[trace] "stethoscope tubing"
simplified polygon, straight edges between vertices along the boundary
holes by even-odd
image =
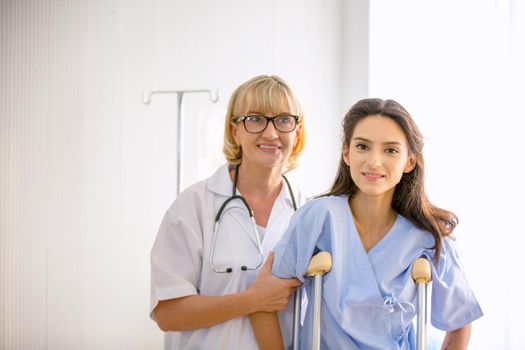
[[[213,262],[219,225],[220,223],[221,217],[228,203],[237,199],[241,200],[248,212],[256,240],[256,246],[259,256],[259,260],[256,266],[250,267],[245,265],[241,266],[241,271],[253,270],[257,270],[262,264],[264,260],[262,245],[258,232],[253,211],[244,197],[236,194],[239,165],[236,165],[232,190],[232,196],[225,200],[219,209],[216,215],[214,224],[212,242],[209,261],[209,265],[212,270],[217,273],[230,273],[234,270],[231,266],[224,269],[217,268]],[[287,185],[291,197],[294,210],[297,210],[295,198],[290,184],[287,178],[283,174],[283,177]]]

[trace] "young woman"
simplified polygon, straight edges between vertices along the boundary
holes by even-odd
[[[305,200],[304,195],[290,186],[283,174],[296,167],[305,143],[305,132],[302,108],[289,86],[277,76],[258,76],[242,84],[232,95],[226,116],[223,149],[227,163],[209,178],[191,186],[181,193],[165,215],[151,253],[151,316],[165,333],[165,349],[257,349],[256,336],[264,344],[264,333],[253,334],[250,317],[256,323],[261,312],[271,312],[286,309],[291,291],[300,283],[296,280],[285,280],[274,277],[270,270],[272,257],[263,263],[286,228],[293,213]],[[288,311],[279,313],[283,324],[290,324],[289,328],[283,327],[285,343],[291,342],[291,311],[289,306]]]
[[[434,206],[426,196],[424,186],[423,137],[409,114],[401,105],[391,100],[368,99],[360,101],[350,109],[343,121],[344,137],[340,164],[334,184],[328,194],[311,201],[301,208],[293,218],[287,231],[276,247],[273,273],[280,278],[297,278],[304,281],[304,275],[311,258],[318,250],[332,253],[333,270],[325,276],[323,288],[321,339],[321,349],[415,349],[415,336],[412,321],[416,314],[416,289],[411,277],[411,266],[418,257],[426,257],[431,261],[432,275],[431,323],[446,333],[442,349],[466,349],[471,331],[471,322],[482,316],[482,311],[462,272],[451,235],[458,222],[457,217],[451,212]],[[308,349],[310,345],[312,310],[308,308],[301,336],[301,349]],[[306,283],[307,299],[312,300],[312,285],[310,279]]]

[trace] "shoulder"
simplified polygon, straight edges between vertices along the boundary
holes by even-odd
[[[398,214],[398,221],[396,224],[406,232],[411,235],[414,236],[418,236],[422,238],[425,237],[430,237],[433,243],[433,237],[432,233],[424,229],[417,226],[417,224],[400,214]]]
[[[203,208],[209,205],[213,205],[213,200],[217,194],[227,196],[229,187],[228,184],[229,179],[228,170],[228,165],[226,164],[217,169],[217,170],[214,174],[207,178],[190,185],[181,192],[174,201],[168,210],[168,212],[175,212],[186,211],[193,209]]]
[[[411,259],[424,255],[430,259],[434,259],[434,251],[435,243],[433,235],[428,231],[419,227],[414,223],[400,214],[398,214],[398,218],[394,226],[394,231],[396,232],[396,236],[402,241],[405,251],[409,253],[407,256]]]
[[[399,228],[404,236],[403,242],[406,248],[412,246],[418,252],[423,251],[433,262],[435,258],[435,240],[432,233],[415,225],[415,224],[403,216],[399,215]],[[452,236],[446,236],[441,238],[441,249],[439,259],[439,266],[442,267],[452,262],[458,261],[459,258],[456,245],[455,238]]]
[[[284,197],[291,207],[292,206],[294,201],[298,209],[307,202],[308,198],[304,191],[301,190],[290,177],[288,174],[283,174],[283,187],[282,192],[285,193]]]
[[[412,236],[418,236],[422,238],[425,237],[433,237],[431,233],[428,231],[420,228],[414,223],[410,220],[400,214],[398,214],[398,222],[396,223],[402,230],[403,231]]]
[[[348,211],[348,204],[346,196],[325,196],[321,197],[318,197],[310,200],[303,206],[297,212],[305,215],[324,216],[341,213],[343,211]]]
[[[442,244],[440,258],[447,262],[455,262],[458,266],[462,266],[459,262],[460,260],[457,246],[455,240],[455,238],[451,236],[447,236],[442,238]]]
[[[296,201],[296,203],[298,207],[302,207],[304,204],[308,202],[308,197],[304,191],[303,191],[298,187],[291,184],[292,192],[293,190],[293,195]]]
[[[201,202],[206,195],[207,189],[207,179],[193,184],[184,189],[175,199],[168,211],[172,211],[178,209],[187,208],[195,205]]]

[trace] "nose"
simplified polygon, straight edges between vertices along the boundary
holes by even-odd
[[[370,155],[367,160],[368,166],[372,168],[377,168],[381,166],[382,164],[382,155],[380,151],[372,151],[374,152],[370,152]]]
[[[268,124],[265,130],[263,131],[262,136],[267,139],[274,139],[278,137],[278,132],[275,127],[272,121],[268,121]]]

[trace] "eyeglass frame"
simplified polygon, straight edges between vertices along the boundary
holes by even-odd
[[[238,123],[242,122],[245,130],[249,133],[254,134],[258,134],[264,132],[268,127],[270,120],[276,130],[282,133],[288,133],[292,132],[296,130],[297,126],[300,122],[301,118],[298,116],[290,114],[285,114],[269,117],[263,115],[255,114],[250,115],[234,117],[233,120],[234,123]],[[255,132],[248,131],[245,123],[246,119],[252,117],[258,117],[266,119],[266,125],[261,131]],[[275,119],[279,118],[282,117],[291,117],[295,120],[295,124],[293,129],[289,131],[282,131],[278,129],[274,123]]]

